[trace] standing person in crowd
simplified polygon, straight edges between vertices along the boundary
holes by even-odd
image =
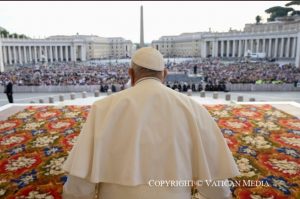
[[[9,79],[6,83],[4,91],[4,93],[6,93],[9,103],[13,103],[13,84],[11,80]]]
[[[147,47],[139,49],[133,56],[131,66],[128,71],[131,78],[131,87],[121,92],[116,93],[94,103],[82,130],[63,167],[68,173],[68,179],[64,185],[63,194],[63,199],[92,199],[96,198],[107,199],[191,199],[191,184],[183,186],[154,186],[154,181],[161,180],[167,181],[172,180],[179,182],[183,180],[223,180],[240,175],[237,166],[221,132],[216,123],[205,108],[189,97],[173,90],[163,84],[167,75],[162,54],[154,48]],[[204,183],[198,189],[203,198],[223,199],[231,198],[231,193],[228,186],[213,186],[209,187]]]

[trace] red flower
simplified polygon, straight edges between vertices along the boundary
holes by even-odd
[[[5,136],[1,138],[0,139],[0,149],[6,150],[12,147],[23,144],[30,140],[33,137],[30,134],[26,133],[19,133],[17,134],[13,134]]]
[[[48,128],[51,130],[55,130],[55,131],[59,130],[63,131],[71,127],[75,124],[74,120],[70,119],[63,119],[61,120],[60,120],[48,123],[47,125],[47,129]]]
[[[41,155],[37,153],[33,153],[29,154],[17,154],[7,159],[2,160],[0,163],[0,173],[12,173],[15,175],[19,175],[31,169],[36,167],[42,162]]]
[[[286,128],[293,130],[300,130],[300,120],[298,119],[293,119],[290,118],[286,119],[280,119],[278,122],[280,125]]]
[[[17,119],[11,119],[13,120],[0,121],[0,133],[3,132],[11,130],[19,127],[22,123],[22,121]]]
[[[53,196],[54,199],[61,199],[62,197],[60,191],[61,193],[61,187],[59,187],[51,184],[49,185],[42,185],[38,186],[32,185],[27,186],[24,188],[18,191],[14,196],[10,196],[8,199],[26,198],[29,196],[29,195],[31,191],[31,194],[35,192],[35,194],[40,194],[40,196]],[[46,195],[43,195],[44,194]]]
[[[288,196],[285,196],[281,194],[277,191],[276,191],[272,188],[265,187],[262,187],[258,188],[237,188],[235,192],[237,197],[235,198],[240,199],[248,199],[253,198],[254,195],[258,195],[262,197],[260,198],[264,198],[281,199],[288,199]],[[251,196],[252,194],[252,198]]]
[[[246,121],[242,121],[238,119],[229,118],[225,119],[226,118],[222,118],[220,119],[219,119],[218,123],[221,128],[223,127],[224,128],[230,129],[236,132],[242,133],[246,131],[247,132],[253,131],[252,130],[253,126],[250,122]]]
[[[38,112],[33,116],[38,120],[46,120],[53,117],[57,117],[61,115],[61,112],[58,110],[48,110],[50,111],[42,112]]]

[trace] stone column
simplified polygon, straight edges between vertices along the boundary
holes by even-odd
[[[65,46],[65,58],[68,63],[68,46]]]
[[[232,57],[235,57],[236,45],[236,40],[233,40],[233,44]]]
[[[284,57],[283,56],[284,44],[284,38],[281,38],[280,52],[280,58]]]
[[[214,41],[210,41],[210,42],[212,46],[211,53],[212,57],[215,57],[215,42]]]
[[[214,57],[215,57],[215,45],[214,41],[210,41],[212,47],[211,52],[211,56]]]
[[[271,50],[272,42],[272,38],[269,39],[269,43],[268,46],[269,44],[268,49],[268,57],[272,57],[272,48]]]
[[[71,53],[71,61],[76,61],[75,48],[76,47],[71,45],[70,49]]]
[[[221,57],[223,57],[224,53],[224,41],[222,39],[221,44]]]
[[[295,65],[296,67],[300,67],[300,55],[299,57],[300,53],[300,32],[298,32],[297,43],[296,58],[295,63],[296,61]]]
[[[266,43],[266,39],[264,37],[263,40],[262,52],[266,53],[266,48],[265,50]]]
[[[22,57],[21,50],[21,46],[18,46],[18,53],[19,63],[22,64]]]
[[[63,59],[63,55],[62,46],[60,46],[60,60],[62,63]]]
[[[13,53],[14,57],[13,55],[14,59],[14,64],[18,63],[17,62],[17,57],[16,50],[16,46],[13,46]]]
[[[50,58],[50,62],[53,62],[53,48],[50,44],[49,48],[50,52],[49,53]]]
[[[27,49],[26,46],[23,47],[24,51],[24,63],[28,63],[27,58],[27,51],[26,53]]]
[[[277,58],[277,53],[278,55],[277,51],[278,53],[278,38],[275,38],[275,46],[274,50],[275,48],[274,52],[274,56],[272,57]]]
[[[260,52],[259,51],[259,49],[260,39],[256,39],[256,53]]]
[[[244,57],[247,52],[248,54],[248,40],[246,38],[245,43],[244,50],[245,48],[244,53]]]
[[[205,59],[207,57],[208,53],[208,41],[205,41],[204,46],[204,51]]]
[[[0,36],[0,71],[3,72],[4,72],[4,67],[3,58],[3,54],[2,49],[3,51],[1,38]]]
[[[227,40],[226,43],[227,43],[226,56],[227,57],[229,57],[230,44],[230,40]]]
[[[250,48],[252,54],[254,50],[253,49],[253,39],[251,39],[250,42]]]
[[[48,51],[47,46],[44,46],[44,50],[45,62],[48,62]]]
[[[238,43],[238,57],[241,57],[242,53],[242,40],[239,40]]]
[[[81,61],[86,61],[86,52],[85,45],[82,45],[81,48]]]
[[[206,58],[206,42],[204,39],[201,43],[201,56],[202,58]],[[71,54],[72,52],[72,46],[71,48]],[[74,49],[73,50],[74,52]]]
[[[291,57],[294,58],[295,56],[296,47],[297,37],[293,37],[292,51],[292,53]]]
[[[288,58],[290,57],[290,39],[292,38],[288,37],[287,40],[287,42],[285,50],[285,57]]]
[[[8,61],[7,60],[7,53],[6,46],[3,46],[3,65],[7,65]]]
[[[218,56],[220,52],[219,51],[219,41],[217,39],[216,44],[216,49],[215,53],[216,57],[220,57]]]
[[[37,57],[37,46],[34,46],[34,60],[36,64],[38,62]]]
[[[42,59],[42,48],[43,47],[39,46],[39,60],[41,63]]]
[[[12,64],[12,50],[11,46],[8,46],[8,61],[11,66]]]
[[[32,48],[33,47],[29,46],[29,62],[32,63]]]
[[[55,57],[55,61],[58,62],[58,48],[59,47],[55,46],[54,51]]]

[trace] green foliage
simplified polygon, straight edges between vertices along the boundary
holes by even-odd
[[[286,4],[285,6],[299,5],[300,5],[300,0],[295,0],[293,1],[292,1]]]
[[[8,37],[9,36],[9,32],[6,30],[4,29],[0,31],[0,34],[4,37]]]
[[[272,7],[264,11],[269,14],[270,14],[270,18],[266,19],[269,21],[275,21],[275,18],[278,17],[282,17],[287,16],[289,12],[294,11],[294,9],[292,8],[283,7],[279,6],[274,6],[276,7]]]
[[[30,37],[27,37],[27,36],[23,34],[11,33],[5,29],[3,28],[4,29],[0,29],[0,35],[5,38],[22,38],[27,39]]]
[[[30,38],[26,36],[27,35],[21,34],[20,33],[19,38],[24,38],[22,39]]]
[[[300,17],[300,10],[294,10],[291,15],[294,16],[295,15],[299,15]]]
[[[10,34],[11,38],[18,38],[18,34],[17,33],[14,33]]]
[[[300,0],[295,0],[290,2],[284,5],[288,7],[285,7],[277,6],[269,8],[270,9],[265,10],[266,13],[270,14],[270,17],[266,20],[271,21],[275,21],[275,18],[278,17],[283,17],[288,16],[288,15],[291,11],[291,16],[298,15],[300,15],[300,10],[295,10],[292,8],[287,6],[299,5],[298,6],[300,5]]]
[[[260,23],[262,19],[261,16],[257,15],[255,19],[257,24],[259,24]]]

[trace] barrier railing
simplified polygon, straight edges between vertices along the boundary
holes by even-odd
[[[100,85],[81,85],[59,86],[20,86],[14,85],[13,88],[13,92],[16,93],[59,93],[84,92],[92,92],[99,91],[100,89]],[[298,87],[293,84],[226,84],[226,89],[229,91],[300,91],[300,87]],[[116,85],[116,91],[120,91],[121,86],[120,85]],[[0,86],[0,92],[4,93],[4,86]]]
[[[226,89],[229,91],[300,91],[300,87],[297,87],[293,84],[226,84]]]

